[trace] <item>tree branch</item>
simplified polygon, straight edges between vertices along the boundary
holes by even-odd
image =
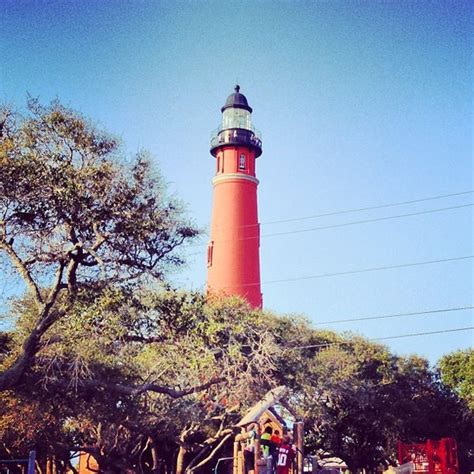
[[[0,392],[11,388],[17,384],[26,370],[31,364],[34,358],[34,357],[41,347],[40,341],[42,336],[46,331],[56,320],[61,318],[66,312],[65,311],[56,314],[54,318],[50,317],[43,317],[36,327],[31,332],[23,344],[23,351],[9,368],[0,373]],[[43,314],[43,310],[40,314]]]
[[[96,240],[92,246],[92,251],[97,251],[101,245],[107,241],[107,237],[100,232],[99,229],[97,222],[93,222],[93,230],[96,237]]]
[[[62,279],[65,265],[64,262],[60,262],[58,269],[56,270],[54,283],[51,289],[45,302],[43,311],[44,315],[39,318],[40,321],[46,323],[48,328],[50,325],[47,320],[51,319],[51,310],[56,301],[59,294],[62,288]]]
[[[144,344],[155,343],[162,343],[166,341],[166,337],[162,336],[152,336],[148,337],[137,335],[128,334],[123,336],[122,335],[122,340],[128,342],[140,342]]]
[[[66,278],[67,282],[67,286],[72,295],[74,295],[76,291],[76,287],[77,283],[76,276],[80,258],[72,255],[70,256],[71,260],[69,262],[67,269],[67,273]],[[78,248],[78,251],[81,251],[83,249]]]
[[[56,272],[55,282],[48,295],[47,300],[43,303],[39,312],[36,326],[30,333],[23,344],[22,351],[11,366],[0,374],[0,391],[10,388],[17,384],[26,370],[32,362],[36,354],[41,349],[41,338],[53,323],[64,316],[72,303],[64,310],[56,313],[52,313],[52,309],[57,300],[57,298],[62,287],[61,282],[64,269],[64,264],[62,261]]]
[[[43,299],[41,295],[40,290],[26,266],[19,256],[15,251],[11,245],[4,241],[0,241],[0,249],[4,250],[10,258],[13,264],[16,268],[18,272],[22,277],[32,292],[36,302],[37,306],[41,305],[43,303]]]
[[[194,466],[192,467],[188,467],[186,470],[187,473],[192,473],[204,465],[208,463],[212,459],[222,446],[232,435],[232,430],[230,430],[231,432],[226,435],[222,439],[215,448],[211,451],[209,455],[200,462]]]
[[[100,380],[83,380],[78,382],[78,386],[82,388],[100,388],[124,395],[132,396],[136,396],[146,392],[151,392],[164,394],[176,399],[205,390],[212,386],[223,382],[224,378],[215,378],[203,384],[198,385],[181,390],[176,390],[169,387],[152,383],[145,383],[140,385],[132,386],[121,384],[108,383]]]

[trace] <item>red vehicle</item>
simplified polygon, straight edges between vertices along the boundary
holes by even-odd
[[[406,463],[410,461],[414,463],[415,467],[414,473],[445,474],[459,474],[458,466],[457,449],[456,441],[452,438],[443,438],[439,440],[428,440],[424,443],[408,444],[398,442],[398,460],[400,464]]]

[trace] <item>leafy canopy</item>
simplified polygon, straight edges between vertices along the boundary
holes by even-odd
[[[0,260],[2,272],[13,271],[21,277],[32,296],[36,312],[17,358],[0,374],[0,391],[17,385],[41,346],[41,339],[49,327],[66,316],[81,293],[90,295],[110,285],[132,285],[148,277],[163,279],[167,270],[184,262],[176,250],[183,242],[196,236],[198,232],[184,219],[180,203],[167,197],[163,181],[151,168],[149,157],[144,153],[138,153],[129,164],[124,160],[117,140],[98,130],[85,118],[56,101],[45,107],[35,100],[30,100],[26,117],[5,107],[0,110]]]

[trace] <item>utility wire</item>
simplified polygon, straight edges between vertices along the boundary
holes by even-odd
[[[422,211],[411,213],[376,218],[356,221],[345,223],[317,227],[306,229],[281,232],[261,235],[263,237],[278,236],[283,235],[316,231],[317,230],[324,230],[328,229],[375,222],[415,216],[451,210],[469,207],[473,207],[474,203],[470,203],[462,205],[453,206]],[[254,238],[256,237],[248,237],[244,239]]]
[[[428,201],[457,196],[469,194],[473,194],[474,190],[466,191],[455,193],[410,200],[378,205],[373,206],[328,212],[300,217],[277,220],[262,222],[261,225],[266,225],[299,221],[342,214],[352,213],[398,206]],[[242,227],[253,226],[256,224],[250,224]]]
[[[447,194],[439,195],[416,199],[383,204],[358,208],[354,208],[335,211],[329,211],[321,213],[291,218],[281,219],[263,222],[259,224],[248,224],[240,226],[237,228],[254,227],[260,225],[267,225],[283,223],[300,221],[313,219],[323,217],[367,211],[392,207],[417,203],[464,195],[470,194],[474,193],[474,189],[465,191]]]
[[[470,259],[474,258],[474,255],[466,255],[468,256],[463,256],[444,259],[433,260],[400,264],[388,266],[372,267],[363,269],[340,272],[318,274],[305,276],[282,279],[264,281],[262,284],[269,284],[289,282],[306,280],[324,278],[371,272],[411,267],[434,264],[455,261]],[[250,283],[244,284],[238,286],[244,287],[260,285],[260,282],[254,282]]]
[[[422,336],[440,334],[473,330],[474,330],[474,326],[470,326],[472,327],[457,328],[426,332],[414,333],[392,336],[388,336],[376,338],[368,339],[369,342],[374,342],[386,340],[400,339],[405,338]],[[357,343],[358,341],[340,341],[336,342],[332,342],[317,344],[301,346],[295,346],[285,349],[288,350],[298,350],[316,348],[328,347],[336,345],[353,344]]]
[[[377,222],[390,220],[429,214],[470,207],[474,206],[474,202],[462,205],[445,207],[410,213],[396,215],[348,222],[344,223],[315,227],[307,229],[295,230],[265,234],[261,236],[262,238],[302,233],[311,232],[321,230],[325,230],[362,224]],[[214,243],[223,243],[255,239],[258,239],[258,235],[251,236],[234,239],[219,240],[215,240]],[[198,247],[208,245],[203,243],[198,244],[191,244],[187,247]]]
[[[446,308],[414,312],[400,313],[385,315],[366,317],[361,317],[348,319],[332,320],[324,321],[315,323],[317,326],[322,325],[342,323],[351,322],[386,319],[411,316],[432,314],[448,312],[465,311],[465,310],[474,309],[474,306],[464,306],[462,307]]]
[[[194,252],[190,254],[184,255],[185,258],[188,258],[196,256],[203,256],[203,251],[198,251],[200,252]]]
[[[414,337],[426,335],[430,335],[448,333],[465,331],[474,330],[474,326],[470,326],[472,327],[457,328],[447,329],[435,331],[416,333],[407,334],[403,335],[391,336],[387,336],[374,339],[372,340],[387,340]]]

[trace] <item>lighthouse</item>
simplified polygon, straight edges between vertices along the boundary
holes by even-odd
[[[213,202],[210,239],[208,247],[207,263],[208,267],[207,289],[210,294],[238,295],[247,300],[253,308],[262,308],[259,253],[260,237],[257,203],[257,187],[259,182],[256,176],[256,160],[262,153],[262,144],[259,132],[254,128],[251,117],[252,111],[245,96],[240,91],[240,87],[236,84],[234,93],[230,94],[221,110],[222,114],[221,124],[212,135],[210,153],[216,160],[216,173],[213,179]]]

